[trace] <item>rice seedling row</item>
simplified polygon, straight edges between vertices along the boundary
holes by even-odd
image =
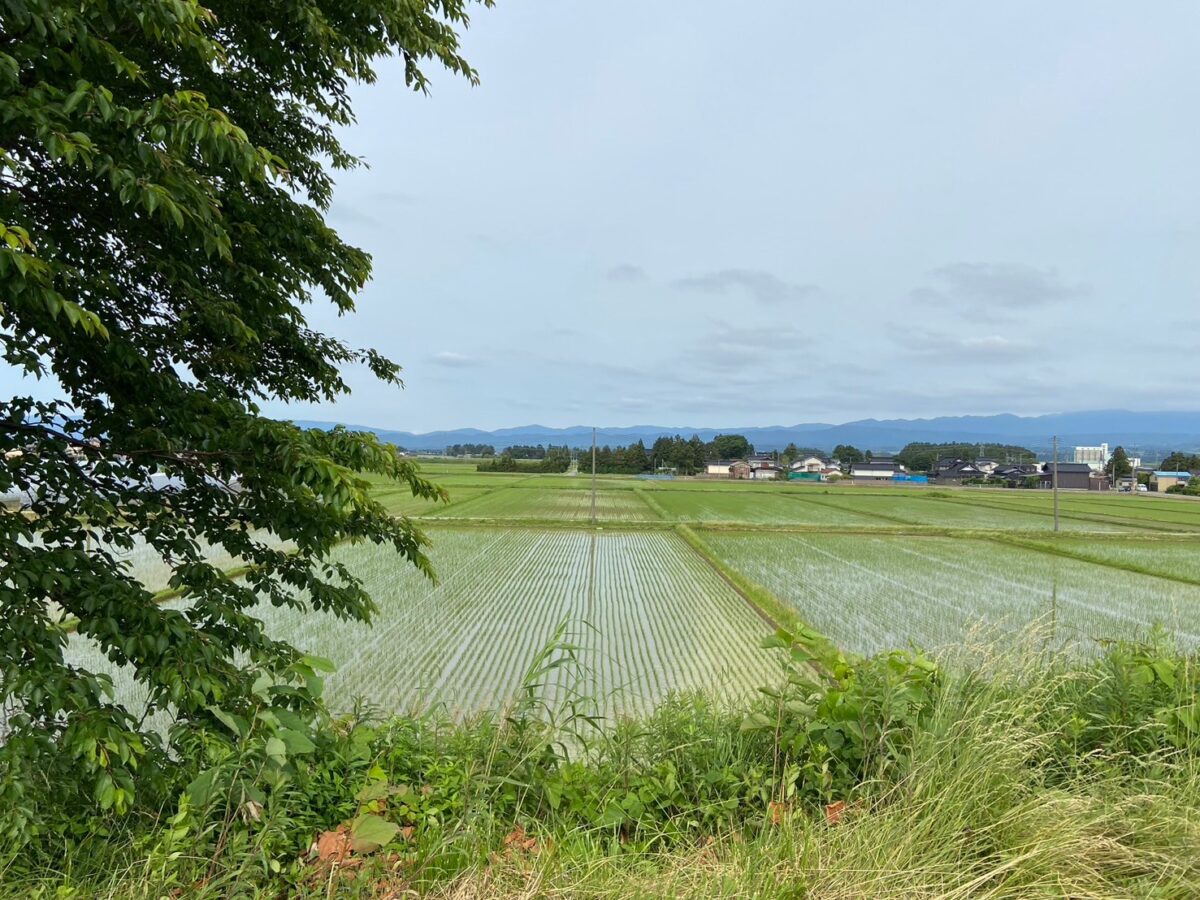
[[[882,514],[911,524],[953,528],[988,530],[1052,530],[1052,519],[1031,510],[1011,510],[934,497],[870,495],[858,496],[831,493],[827,498],[823,496],[821,501],[852,511]],[[1088,531],[1111,531],[1122,530],[1117,525],[1088,521],[1066,520],[1061,524],[1065,529]]]
[[[380,608],[373,627],[344,622],[323,614],[262,605],[254,611],[274,636],[331,659],[338,668],[327,682],[327,696],[335,708],[345,708],[359,695],[389,711],[441,705],[456,714],[500,706],[514,697],[530,664],[563,622],[569,622],[582,649],[583,670],[564,668],[551,672],[539,692],[548,703],[564,698],[571,689],[598,699],[601,713],[612,715],[648,710],[672,690],[718,687],[730,693],[748,691],[773,678],[775,662],[757,643],[768,629],[750,608],[676,536],[668,533],[613,534],[579,531],[435,530],[432,557],[442,579],[436,585],[401,563],[391,551],[371,545],[343,545],[335,554],[363,578]],[[69,648],[73,662],[103,671],[113,671],[90,640],[75,635]],[[118,697],[135,705],[143,694],[125,672],[114,672]]]
[[[1190,502],[1155,498],[1108,498],[1068,495],[1060,499],[1060,512],[1068,516],[1088,518],[1096,521],[1114,523],[1134,528],[1153,526],[1159,529],[1181,531],[1200,530],[1200,514],[1193,512]],[[1036,509],[1045,515],[1052,515],[1052,499],[1047,497],[1022,495],[1015,497],[987,497],[986,504],[1026,510]],[[983,501],[970,500],[985,505]]]
[[[510,488],[491,492],[460,506],[452,506],[435,514],[439,518],[472,517],[485,518],[542,519],[558,519],[581,522],[587,521],[591,517],[592,499],[590,492],[558,489],[541,490]],[[636,491],[597,491],[595,507],[598,519],[610,521],[653,521],[657,516]]]
[[[1136,637],[1161,622],[1189,646],[1200,645],[1200,588],[1152,577],[981,540],[925,537],[917,538],[817,535],[744,535],[712,533],[705,540],[727,563],[795,606],[802,617],[848,649],[870,652],[913,642],[931,649],[962,642],[974,629],[1020,630],[1035,622],[1054,621],[1055,639],[1086,651],[1094,638]]]
[[[1105,564],[1126,565],[1167,577],[1183,578],[1200,582],[1200,539],[1189,537],[1129,537],[1112,540],[1083,540],[1067,536],[1061,536],[1055,539],[1036,542],[1050,550],[1059,549]]]
[[[751,492],[739,493],[711,491],[657,491],[652,493],[653,499],[673,521],[696,522],[737,522],[755,524],[794,524],[872,527],[881,525],[879,521],[862,514],[808,501],[791,493],[768,494]]]

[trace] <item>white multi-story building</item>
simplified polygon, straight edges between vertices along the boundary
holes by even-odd
[[[1095,471],[1103,470],[1109,459],[1109,448],[1107,442],[1096,446],[1079,446],[1075,447],[1073,463],[1085,463]]]

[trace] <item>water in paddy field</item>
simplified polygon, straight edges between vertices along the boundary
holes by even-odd
[[[385,710],[397,711],[438,706],[457,716],[503,705],[517,696],[527,671],[564,622],[576,648],[577,664],[552,670],[538,691],[549,706],[572,695],[588,695],[604,715],[646,713],[673,690],[703,690],[731,696],[744,694],[775,679],[776,661],[757,645],[770,628],[673,533],[618,533],[602,535],[581,531],[510,531],[466,529],[436,532],[434,558],[442,579],[434,585],[387,550],[370,545],[341,548],[338,555],[364,579],[382,610],[373,626],[341,622],[329,616],[268,607],[257,610],[273,636],[333,660],[339,670],[327,680],[327,698],[334,707],[347,708],[358,693]],[[96,647],[78,637],[71,648],[75,662],[89,666],[106,666]],[[126,672],[115,673],[119,695],[133,703],[144,702],[144,693]]]
[[[810,535],[761,536],[713,534],[706,539],[723,560],[793,605],[805,620],[846,648],[867,654],[912,643],[931,649],[957,644],[982,629],[991,633],[1020,632],[1032,626],[1053,627],[1056,641],[1084,653],[1096,649],[1098,640],[1142,637],[1156,624],[1162,624],[1186,647],[1200,646],[1200,586],[986,540],[968,538]]]
[[[574,648],[572,664],[551,669],[538,688],[538,697],[551,704],[584,692],[608,715],[645,712],[673,689],[709,689],[732,696],[771,682],[777,661],[757,648],[769,625],[672,529],[689,522],[719,562],[793,607],[802,619],[851,651],[872,652],[915,644],[927,649],[951,647],[980,634],[1015,635],[1037,626],[1074,652],[1091,653],[1104,638],[1137,638],[1159,623],[1188,648],[1200,643],[1200,532],[1186,531],[1200,516],[1178,504],[1096,503],[1086,496],[1063,501],[1066,534],[1052,535],[1045,497],[956,494],[941,495],[672,481],[604,480],[596,496],[600,530],[590,528],[591,498],[586,479],[553,476],[486,481],[472,475],[470,497],[427,514],[422,523],[436,539],[432,557],[442,579],[436,586],[384,549],[346,546],[337,551],[363,578],[382,608],[373,627],[267,607],[257,610],[272,635],[334,660],[340,669],[328,680],[328,698],[342,707],[360,693],[388,711],[439,706],[455,715],[500,706],[515,697],[530,666],[565,621]],[[164,585],[170,568],[143,547],[129,556],[148,585]],[[107,666],[97,649],[77,639],[71,652],[87,665]],[[139,689],[125,673],[116,673],[122,695],[136,701]],[[569,527],[546,528],[551,518]]]

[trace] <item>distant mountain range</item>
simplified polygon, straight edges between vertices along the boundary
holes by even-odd
[[[600,444],[619,445],[642,440],[648,445],[661,436],[698,435],[706,441],[721,433],[744,434],[758,450],[782,449],[790,443],[827,450],[841,443],[875,451],[897,451],[912,441],[1016,444],[1040,451],[1049,450],[1053,435],[1057,435],[1066,456],[1074,445],[1122,444],[1133,454],[1153,459],[1177,449],[1195,453],[1200,447],[1200,412],[1137,412],[1122,410],[1097,410],[1026,417],[1009,414],[885,420],[867,419],[838,424],[805,423],[788,426],[724,427],[674,427],[651,425],[598,428],[596,437]],[[372,431],[383,439],[414,451],[441,451],[450,444],[471,443],[492,444],[499,450],[512,445],[565,444],[578,448],[590,445],[593,430],[588,426],[557,428],[535,425],[496,429],[492,431],[469,428],[418,433],[344,423],[353,430]],[[336,423],[298,420],[299,426],[329,428]]]

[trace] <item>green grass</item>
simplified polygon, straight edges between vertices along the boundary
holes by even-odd
[[[210,819],[193,812],[168,824],[174,809],[99,820],[72,839],[69,852],[52,844],[9,863],[0,884],[0,897],[156,900],[161,897],[366,898],[413,896],[457,898],[813,897],[858,898],[1190,897],[1200,895],[1200,758],[1194,741],[1174,748],[1154,724],[1158,712],[1195,703],[1196,675],[1186,659],[1147,657],[1188,680],[1174,691],[1128,688],[1141,662],[1119,650],[1085,668],[1046,656],[1035,634],[1006,647],[971,645],[944,659],[930,704],[917,722],[887,721],[884,743],[904,748],[899,762],[832,795],[790,790],[789,752],[768,732],[740,728],[743,712],[698,694],[669,698],[653,713],[594,734],[576,720],[567,730],[526,720],[522,710],[457,725],[433,717],[372,724],[350,719],[328,729],[300,781],[273,791],[256,819],[218,809]],[[413,829],[390,846],[341,869],[312,862],[306,850],[315,836],[356,814],[356,794],[369,784],[399,786],[381,814]],[[586,744],[586,752],[573,759],[554,749],[567,735]],[[846,802],[836,821],[828,820],[825,803]]]

